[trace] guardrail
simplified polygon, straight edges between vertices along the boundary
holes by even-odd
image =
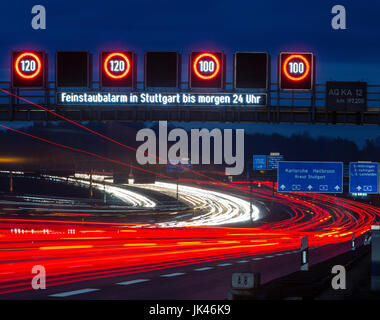
[[[325,84],[316,84],[313,91],[281,91],[277,83],[272,83],[267,91],[252,90],[252,93],[267,93],[267,107],[249,106],[209,106],[205,107],[187,106],[137,105],[105,105],[87,106],[81,105],[61,106],[57,104],[57,88],[54,81],[49,81],[46,89],[13,89],[9,81],[0,81],[0,87],[17,96],[12,96],[5,93],[0,93],[0,121],[61,121],[63,120],[39,108],[16,97],[18,96],[43,106],[73,120],[80,121],[156,121],[162,120],[192,122],[196,121],[205,122],[249,122],[272,123],[302,123],[380,125],[380,85],[368,85],[367,100],[368,109],[364,112],[328,112],[325,107],[326,88]],[[99,81],[94,81],[88,91],[106,92],[99,85]],[[230,93],[241,92],[232,88],[232,83],[227,83],[226,89],[222,92]],[[182,82],[179,92],[195,92],[187,88],[187,82]],[[135,92],[150,91],[143,88],[143,82],[138,82]],[[112,92],[121,92],[121,89],[112,89]]]
[[[232,274],[232,287],[227,294],[229,300],[273,300],[296,299],[314,299],[320,295],[325,291],[331,289],[331,282],[334,275],[332,272],[333,266],[343,266],[347,272],[354,268],[364,258],[368,256],[370,252],[370,241],[367,234],[360,237],[361,246],[359,246],[353,242],[353,246],[337,256],[328,259],[304,269],[304,267],[308,260],[304,260],[305,247],[301,245],[298,257],[300,261],[300,270],[280,278],[275,279],[263,284],[261,282],[261,275],[250,270],[239,273]],[[351,285],[351,291],[354,282],[359,283],[363,279],[348,279]],[[243,277],[240,281],[241,285],[234,285],[237,276]]]

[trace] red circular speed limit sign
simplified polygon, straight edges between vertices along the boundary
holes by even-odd
[[[110,78],[117,79],[121,79],[126,77],[129,73],[131,69],[131,63],[129,58],[123,53],[117,52],[115,52],[110,54],[105,58],[103,67],[105,72]]]
[[[21,78],[26,79],[31,79],[35,78],[41,73],[42,67],[42,62],[39,56],[34,53],[28,52],[24,52],[19,55],[16,59],[14,63],[14,68],[16,72]]]
[[[295,81],[301,81],[307,77],[310,73],[311,68],[310,65],[309,61],[302,55],[298,54],[293,54],[288,57],[284,61],[282,66],[284,75],[290,80]]]
[[[217,57],[214,54],[210,53],[200,53],[194,60],[193,64],[193,68],[194,72],[198,78],[205,80],[210,80],[214,78],[220,73],[221,67],[221,63]]]

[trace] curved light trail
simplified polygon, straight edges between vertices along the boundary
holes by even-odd
[[[93,188],[97,189],[106,193],[112,195],[126,203],[131,205],[135,207],[152,208],[156,207],[157,203],[142,194],[137,193],[127,189],[115,186],[100,183],[93,181],[92,184]],[[79,183],[86,186],[90,186],[90,181],[84,179],[64,178],[56,176],[45,176],[49,178],[49,179],[61,182],[66,182],[74,184],[78,184]]]
[[[229,194],[188,186],[180,184],[178,190],[179,199],[188,204],[196,211],[200,212],[199,214],[187,221],[176,221],[159,224],[160,226],[173,227],[208,226],[216,226],[226,224],[241,222],[255,221],[260,218],[259,210],[255,205],[250,206],[250,202]],[[176,194],[177,185],[172,183],[155,182],[155,184],[137,185],[144,189],[153,190],[175,196]]]
[[[168,228],[161,225],[139,225],[123,223],[89,222],[51,220],[7,219],[0,219],[0,272],[3,276],[0,283],[0,293],[6,293],[30,290],[31,269],[35,264],[43,265],[49,277],[49,286],[100,278],[115,276],[188,265],[210,261],[218,261],[290,250],[299,249],[301,237],[308,235],[310,247],[315,247],[351,241],[353,234],[357,237],[369,231],[371,226],[379,219],[380,209],[369,205],[342,198],[321,194],[276,194],[274,199],[277,204],[287,209],[288,217],[278,221],[251,228],[201,227],[174,227]],[[272,191],[268,188],[254,188],[253,193],[256,199],[267,200],[272,199]],[[237,184],[241,194],[250,194],[250,189],[247,185]],[[187,198],[187,188],[183,188],[182,195]],[[207,190],[211,198],[215,196],[213,191]],[[172,190],[174,186],[158,185]],[[209,184],[202,182],[204,188]],[[188,201],[195,200],[190,196]],[[203,190],[197,189],[202,194]]]

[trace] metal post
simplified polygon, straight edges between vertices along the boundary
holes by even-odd
[[[253,174],[252,176],[252,180],[250,176],[249,179],[250,177],[250,216],[252,220],[253,204],[252,194],[253,190],[253,182],[254,184],[253,178]]]
[[[9,100],[8,115],[8,119],[9,121],[13,120],[14,112],[14,97],[13,95],[9,95]],[[9,91],[12,93],[14,93],[14,91],[10,83]]]
[[[10,188],[9,189],[10,193],[13,193],[13,173],[14,172],[10,171]]]
[[[106,190],[105,177],[103,183],[104,181],[104,204],[106,205],[107,200],[106,199]]]
[[[93,185],[92,181],[93,183],[92,178],[92,169],[90,172],[90,197],[92,200],[93,196]]]
[[[300,270],[303,271],[307,271],[309,270],[308,259],[308,236],[303,236],[305,237],[301,238],[301,245],[300,249],[301,253],[301,265]]]
[[[371,228],[371,234],[372,232],[371,238],[372,242],[371,253],[371,291],[380,291],[380,225],[373,225]]]
[[[179,173],[177,170],[177,178],[176,193],[176,198],[178,201],[178,197],[179,185]]]

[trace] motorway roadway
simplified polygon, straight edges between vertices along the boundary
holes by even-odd
[[[376,221],[380,213],[379,209],[368,205],[327,195],[285,194],[276,194],[274,200],[286,213],[286,218],[254,224],[250,221],[245,227],[180,225],[144,224],[130,224],[123,222],[107,222],[94,220],[81,221],[79,212],[71,221],[42,217],[31,219],[21,219],[2,215],[0,219],[0,249],[3,253],[0,257],[0,299],[6,299],[154,299],[225,299],[230,285],[232,272],[249,270],[260,272],[264,282],[298,270],[300,265],[299,241],[305,235],[309,236],[311,265],[351,249],[352,235],[359,237],[367,232]],[[213,184],[198,181],[199,187],[212,191],[225,189],[225,195],[240,194],[241,198],[253,196],[256,200],[267,201],[272,200],[272,191],[266,187],[250,189],[243,184],[217,186]],[[44,265],[47,273],[47,290],[31,290],[31,271],[34,265]],[[230,214],[229,206],[223,206],[225,213]],[[209,221],[210,215],[206,213],[204,221]]]

